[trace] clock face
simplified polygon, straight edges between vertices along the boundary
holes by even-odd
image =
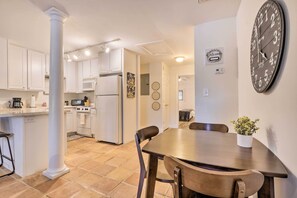
[[[282,9],[280,5],[276,2],[272,0],[267,0],[260,9],[256,17],[254,24],[252,33],[250,55],[251,77],[254,88],[257,92],[261,93],[267,91],[271,86],[275,78],[280,65],[283,51],[283,47],[285,31],[284,25],[284,17]]]

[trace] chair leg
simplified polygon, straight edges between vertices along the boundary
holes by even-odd
[[[141,172],[140,174],[138,187],[137,194],[137,198],[140,198],[142,193],[143,186],[145,177],[145,172]]]
[[[3,155],[1,151],[1,153],[2,163],[3,161],[3,157],[8,160],[11,161],[12,167],[13,170],[10,172],[1,176],[0,177],[1,178],[5,176],[8,176],[14,174],[15,170],[15,168],[12,152],[10,142],[8,137],[4,137],[6,138],[9,150],[10,158],[6,156]]]

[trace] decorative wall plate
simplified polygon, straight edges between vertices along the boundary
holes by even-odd
[[[158,90],[160,87],[160,83],[156,81],[154,82],[153,82],[151,86],[153,90]]]
[[[154,100],[158,100],[160,97],[160,93],[156,91],[155,90],[152,94],[152,99]]]
[[[158,111],[160,108],[160,103],[158,102],[153,102],[152,105],[152,109],[156,111]]]

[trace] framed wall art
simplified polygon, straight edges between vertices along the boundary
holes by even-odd
[[[127,73],[127,98],[135,98],[135,74],[128,72]]]

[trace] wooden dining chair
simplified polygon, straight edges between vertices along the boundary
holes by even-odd
[[[228,126],[227,126],[224,124],[207,123],[202,123],[194,122],[189,125],[189,129],[195,130],[199,130],[214,131],[225,133],[227,133],[229,131]]]
[[[150,126],[139,130],[137,132],[135,135],[135,139],[138,156],[140,165],[140,173],[138,189],[137,194],[137,198],[140,198],[141,196],[144,180],[146,178],[147,174],[146,168],[145,166],[144,159],[142,154],[141,145],[140,145],[143,141],[148,140],[150,141],[154,136],[158,135],[159,131],[158,127],[154,126]],[[156,179],[158,181],[168,183],[173,183],[173,179],[172,178],[166,171],[166,170],[163,172],[158,171],[161,169],[159,167],[163,165],[164,167],[164,161],[162,160],[158,160],[158,169]]]
[[[255,170],[231,171],[219,171],[209,170],[193,166],[171,156],[165,156],[164,161],[165,167],[168,172],[174,179],[174,198],[199,197],[227,197],[242,198],[250,196],[256,193],[260,189],[263,184],[264,180],[264,176],[259,172]]]

